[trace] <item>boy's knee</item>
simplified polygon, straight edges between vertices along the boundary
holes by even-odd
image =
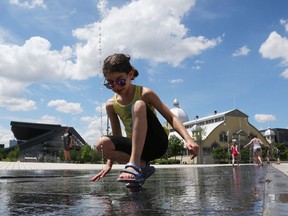
[[[103,137],[103,136],[99,138],[96,142],[95,146],[97,151],[100,152],[103,150],[103,146],[106,141],[107,141],[107,137]]]
[[[141,112],[146,111],[146,104],[145,102],[141,100],[137,100],[133,105],[133,111],[134,113],[138,113]]]

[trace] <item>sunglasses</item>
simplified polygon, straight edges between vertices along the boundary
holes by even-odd
[[[116,85],[120,86],[122,87],[126,85],[126,79],[119,79],[121,80],[113,81],[107,81],[106,83],[102,84],[109,89],[115,88],[113,87]]]

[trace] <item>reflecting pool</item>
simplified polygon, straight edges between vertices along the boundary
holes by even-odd
[[[220,215],[262,215],[264,202],[265,177],[267,173],[267,167],[259,167],[251,165],[245,165],[233,168],[228,166],[173,168],[160,168],[156,170],[155,174],[148,179],[142,189],[138,190],[127,189],[123,183],[116,182],[119,170],[112,170],[111,174],[98,182],[89,182],[89,178],[99,171],[66,170],[44,171],[26,171],[22,170],[14,171],[0,171],[0,190],[1,196],[0,215],[94,215],[144,215]]]

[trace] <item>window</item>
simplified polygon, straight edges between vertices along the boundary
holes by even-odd
[[[227,142],[228,141],[228,137],[226,132],[222,132],[219,134],[219,138],[220,142]]]

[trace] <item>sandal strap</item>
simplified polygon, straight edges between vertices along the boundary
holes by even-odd
[[[127,169],[123,169],[125,170],[121,170],[120,173],[124,173],[131,174],[135,176],[135,179],[140,178],[142,178],[142,173],[139,173],[135,171]]]
[[[133,168],[136,172],[138,172],[140,175],[142,171],[141,167],[140,167],[134,163],[132,162],[130,162],[125,165],[125,169],[131,167],[129,168]]]
[[[117,181],[120,182],[132,183],[143,184],[145,180],[141,167],[138,166],[134,163],[127,163],[125,167],[125,169],[121,170],[120,173],[127,173],[135,176],[134,177],[133,179],[126,179],[118,178]],[[130,167],[131,169],[126,169]]]

